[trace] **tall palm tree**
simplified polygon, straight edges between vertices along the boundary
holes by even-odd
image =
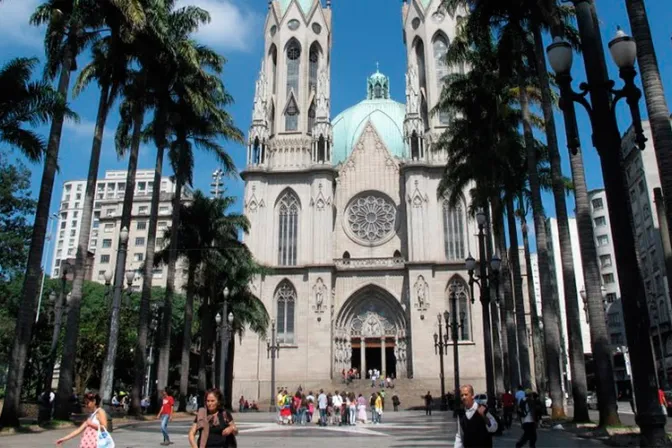
[[[670,122],[670,111],[666,102],[663,86],[646,10],[644,0],[625,0],[626,6],[633,35],[637,45],[637,60],[639,65],[648,115],[661,182],[666,211],[668,226],[667,232],[672,236],[672,126]]]
[[[73,283],[64,340],[63,353],[60,369],[57,405],[55,415],[58,419],[68,420],[70,416],[69,401],[72,391],[74,366],[79,329],[79,322],[85,272],[85,262],[89,244],[96,184],[105,126],[109,112],[126,80],[129,61],[128,47],[125,43],[130,30],[144,26],[144,16],[141,22],[133,22],[137,18],[125,16],[126,8],[117,6],[124,0],[112,0],[89,5],[91,16],[98,20],[95,24],[99,27],[105,26],[110,32],[102,38],[97,28],[92,31],[95,36],[92,63],[87,68],[89,75],[81,81],[96,81],[100,88],[100,92],[85,193],[81,218],[81,226],[75,263]],[[125,0],[130,5],[137,0]]]
[[[45,158],[45,167],[31,243],[27,269],[17,323],[17,333],[11,355],[3,411],[0,421],[0,426],[17,426],[21,391],[23,382],[23,374],[32,333],[36,303],[38,282],[41,272],[40,266],[54,176],[58,149],[58,144],[54,145],[50,139],[48,146],[39,135],[24,126],[48,122],[62,121],[68,115],[74,118],[74,114],[66,107],[66,96],[55,90],[46,82],[31,82],[32,71],[37,62],[36,58],[18,58],[10,61],[0,68],[0,84],[2,88],[0,95],[0,141],[16,148],[29,159],[36,162]]]

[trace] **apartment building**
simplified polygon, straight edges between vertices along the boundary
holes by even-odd
[[[116,261],[119,237],[121,231],[120,224],[126,185],[126,171],[113,170],[105,172],[105,177],[97,181],[89,249],[92,258],[91,281],[104,282],[105,271],[113,272]],[[55,278],[60,275],[61,261],[75,256],[81,227],[81,218],[86,181],[77,180],[64,182],[58,225],[58,236],[54,251],[51,275]],[[137,170],[135,182],[135,190],[129,236],[126,269],[139,271],[143,264],[146,249],[151,197],[154,187],[154,170]],[[172,199],[175,189],[174,182],[168,177],[163,177],[160,186],[159,216],[156,242],[157,249],[163,246],[163,233],[170,225],[172,209]],[[154,284],[158,286],[166,286],[165,266],[154,269]],[[137,275],[131,287],[135,290],[140,290],[142,285],[142,277]],[[180,289],[183,276],[179,275],[176,286]],[[188,197],[191,191],[186,190],[183,196]]]
[[[653,147],[649,121],[642,122],[645,136],[648,140],[646,149],[642,151],[636,145],[634,132],[632,128],[623,137],[621,150],[629,192],[635,229],[635,236],[639,262],[646,292],[651,322],[651,337],[657,360],[659,377],[666,371],[665,378],[670,382],[670,368],[672,364],[672,312],[669,293],[669,280],[666,275],[665,260],[660,234],[661,230],[653,190],[661,187],[661,183],[655,153]]]

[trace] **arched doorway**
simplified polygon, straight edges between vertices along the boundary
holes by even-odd
[[[342,306],[334,323],[333,358],[335,375],[339,376],[343,369],[357,368],[361,373],[363,378],[368,375],[368,370],[377,369],[386,375],[393,375],[398,378],[407,378],[407,328],[405,314],[400,304],[390,293],[375,285],[369,285],[355,292]]]

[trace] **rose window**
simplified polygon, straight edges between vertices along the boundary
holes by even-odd
[[[355,237],[368,243],[374,243],[379,242],[389,236],[395,230],[396,209],[395,205],[388,200],[379,196],[370,195],[356,198],[348,208],[346,216],[350,231]]]

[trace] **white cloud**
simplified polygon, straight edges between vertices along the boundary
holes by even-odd
[[[88,120],[80,117],[80,121],[76,122],[71,120],[67,120],[63,123],[65,131],[62,136],[69,136],[78,139],[85,139],[92,140],[93,138],[95,127],[95,121]],[[103,139],[114,138],[114,129],[105,126]]]
[[[0,5],[0,47],[13,47],[18,46],[36,48],[42,47],[44,30],[29,24],[30,17],[33,13],[41,0],[5,0]]]
[[[209,11],[211,18],[210,23],[201,27],[195,36],[202,42],[220,49],[224,48],[244,51],[250,49],[253,41],[252,34],[261,19],[251,11],[234,4],[233,0],[180,0],[178,6],[194,5]]]

